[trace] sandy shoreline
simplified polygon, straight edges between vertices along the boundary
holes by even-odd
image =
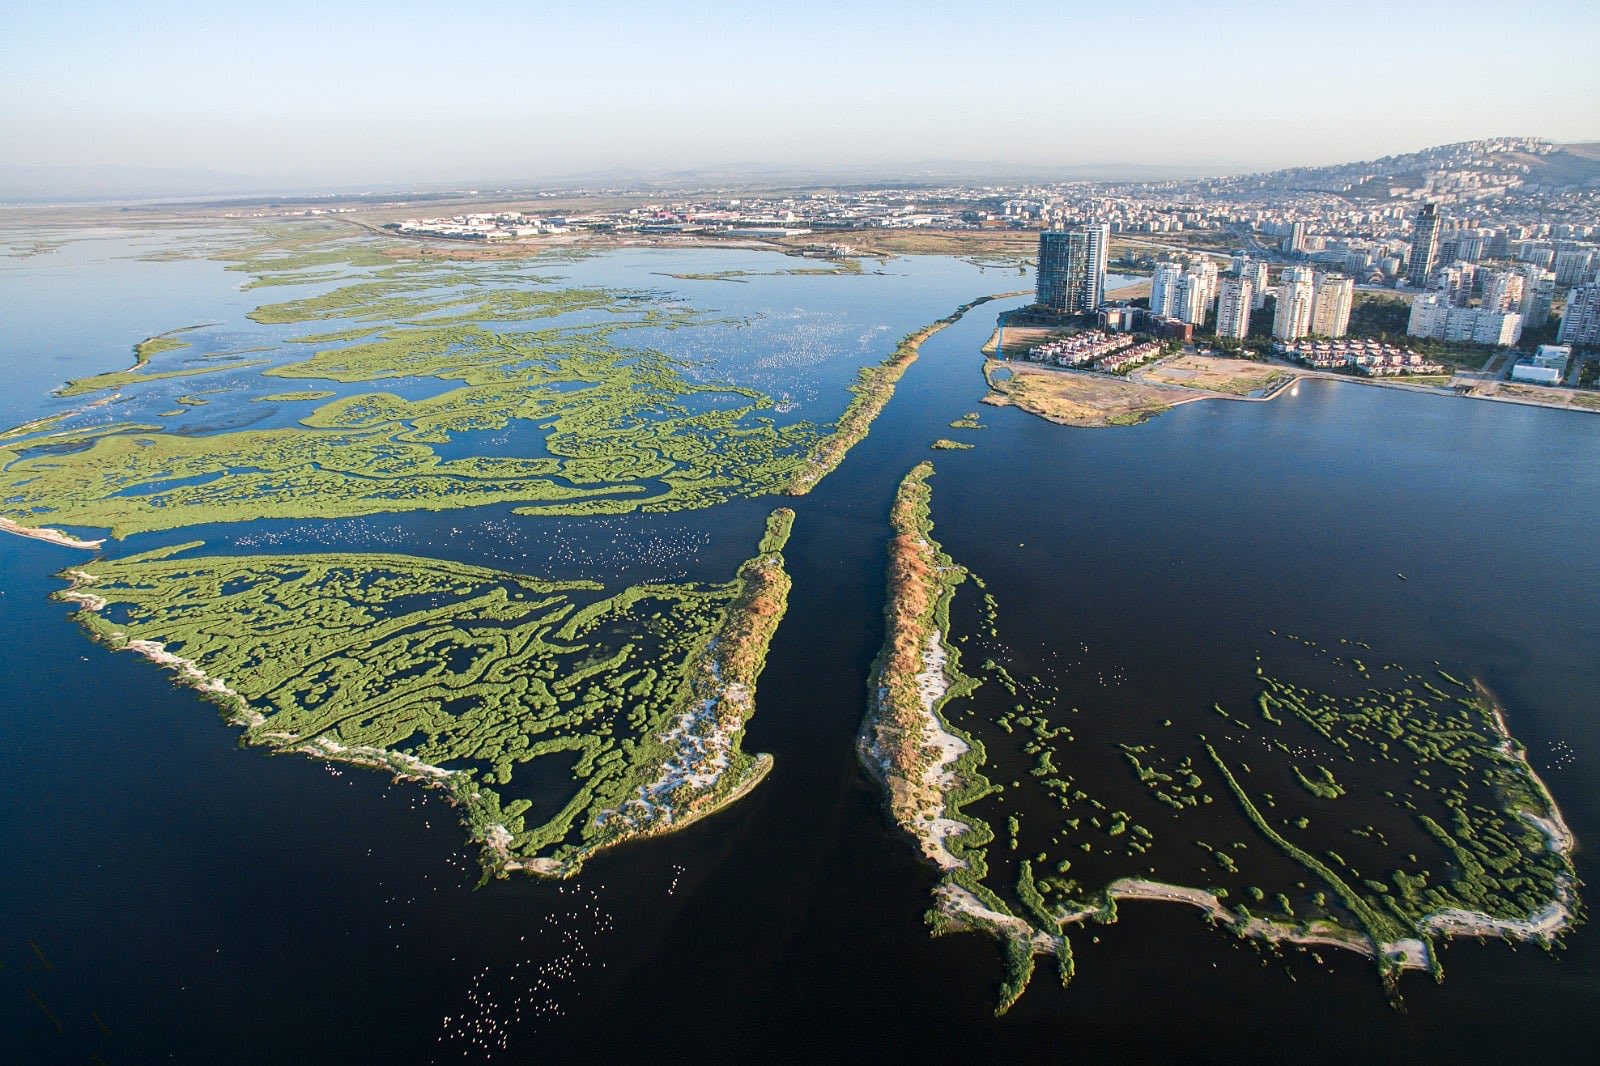
[[[104,539],[90,540],[79,539],[56,529],[45,527],[30,527],[22,525],[8,518],[0,517],[0,532],[5,532],[66,547],[88,550],[98,550],[105,543]]]
[[[1241,916],[1228,908],[1217,895],[1204,889],[1139,878],[1117,878],[1102,893],[1105,901],[1142,901],[1186,904],[1202,911],[1207,919],[1240,935],[1267,942],[1347,950],[1375,961],[1392,971],[1421,970],[1439,972],[1441,963],[1426,933],[1445,937],[1500,938],[1547,943],[1573,926],[1576,885],[1570,877],[1559,878],[1555,897],[1537,911],[1520,918],[1498,918],[1482,912],[1453,908],[1428,914],[1418,921],[1418,935],[1384,943],[1325,919],[1307,924]],[[1100,917],[1104,906],[1086,906],[1071,912],[1058,912],[1060,935],[1038,928],[1025,919],[993,910],[969,890],[946,880],[935,890],[936,908],[957,924],[1028,943],[1035,955],[1054,953],[1067,927]],[[1526,752],[1511,736],[1500,705],[1480,682],[1473,687],[1489,707],[1502,755],[1522,763],[1542,794],[1549,813],[1518,812],[1544,834],[1550,850],[1569,858],[1577,842],[1547,786],[1527,761]]]
[[[935,629],[929,634],[924,651],[923,672],[917,678],[919,694],[926,716],[922,736],[923,745],[938,752],[937,758],[925,771],[924,780],[934,787],[941,797],[949,795],[959,784],[953,768],[957,761],[971,749],[969,744],[950,730],[939,714],[937,708],[951,687],[951,680],[946,671],[947,654],[939,630]],[[924,852],[932,848],[942,868],[948,869],[963,865],[951,851],[947,843],[950,838],[967,831],[966,824],[949,816],[947,804],[941,802],[939,811],[926,823]]]
[[[935,710],[951,686],[945,669],[946,655],[938,629],[932,630],[924,640],[921,672],[915,677],[921,710],[916,738],[903,738],[901,743],[912,743],[919,750],[937,750],[937,758],[923,770],[921,784],[927,793],[940,798],[936,805],[919,809],[913,822],[901,826],[914,838],[923,856],[946,872],[966,865],[953,854],[947,843],[950,838],[968,830],[966,824],[949,816],[946,798],[959,785],[951,768],[970,748],[964,740],[949,731]],[[880,740],[875,723],[886,716],[890,691],[881,684],[877,692],[878,709],[857,743],[861,756],[882,786],[890,789],[893,759]]]
[[[142,639],[129,639],[121,632],[96,632],[96,637],[114,650],[134,652],[178,675],[180,684],[195,689],[227,709],[229,720],[248,729],[263,724],[265,717],[252,708],[244,698],[226,685],[225,681],[210,677],[193,661],[168,651],[162,642]],[[56,596],[61,600],[78,604],[80,610],[95,613],[103,611],[107,604],[107,599],[81,590],[81,586],[93,584],[97,579],[95,575],[80,569],[66,570],[74,585]]]
[[[1301,380],[1321,380],[1456,399],[1479,400],[1590,414],[1600,414],[1600,407],[1589,407],[1558,400],[1544,401],[1535,397],[1473,391],[1476,379],[1455,377],[1448,386],[1412,383],[1402,378],[1373,378],[1332,373],[1285,363],[1270,363],[1290,375],[1258,397],[1189,387],[1177,382],[1150,381],[1143,376],[1150,368],[1117,380],[1160,392],[1160,401],[1167,409],[1202,400],[1226,400],[1248,402],[1267,402],[1275,399]],[[1065,417],[1019,402],[1020,398],[989,384],[991,391],[980,401],[996,406],[1012,406],[1057,424],[1083,428],[1114,428],[1118,423]],[[989,362],[1016,372],[1019,366],[1031,371],[1073,374],[1089,379],[1108,379],[1108,375],[1023,363],[1012,366],[1013,360],[996,360],[990,357]],[[1156,417],[1165,411],[1156,411],[1148,417]]]

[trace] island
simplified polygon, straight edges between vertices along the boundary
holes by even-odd
[[[198,542],[68,569],[62,599],[79,605],[78,619],[99,642],[148,657],[219,706],[249,744],[374,768],[445,791],[480,850],[486,873],[572,877],[597,850],[686,825],[731,803],[761,781],[772,760],[740,749],[770,641],[786,609],[789,584],[782,555],[794,514],[782,508],[772,514],[757,552],[725,585],[640,585],[609,592],[593,582],[551,582],[484,568],[407,556],[356,554],[247,556],[198,554]]]
[[[775,418],[770,396],[629,338],[651,330],[692,330],[713,316],[658,293],[565,285],[549,275],[393,255],[389,243],[269,229],[258,243],[204,249],[265,291],[315,288],[248,313],[277,343],[219,351],[203,325],[154,336],[135,345],[133,368],[83,379],[61,393],[100,399],[0,432],[1,531],[93,553],[128,540],[146,547],[67,568],[62,598],[99,643],[142,655],[218,706],[251,746],[376,769],[442,792],[455,807],[488,876],[573,877],[601,849],[680,828],[731,805],[765,778],[772,758],[742,750],[769,644],[786,611],[790,581],[782,558],[795,513],[774,509],[754,554],[726,581],[565,580],[417,555],[317,548],[265,553],[248,533],[215,548],[170,534],[199,527],[226,535],[266,518],[335,524],[374,515],[506,506],[512,523],[547,516],[656,514],[814,486],[866,432],[931,326],[895,349],[833,427]],[[173,396],[170,379],[227,369],[233,389]],[[104,415],[111,403],[120,411],[156,410],[168,423]]]
[[[1054,957],[1063,983],[1074,975],[1071,931],[1085,922],[1115,922],[1121,900],[1176,901],[1199,909],[1210,924],[1255,941],[1351,950],[1370,958],[1395,998],[1401,971],[1417,968],[1444,977],[1437,941],[1450,936],[1498,937],[1553,945],[1582,918],[1571,830],[1490,692],[1478,682],[1365,661],[1366,646],[1347,637],[1331,648],[1304,637],[1273,633],[1283,651],[1258,657],[1256,704],[1247,710],[1193,708],[1187,721],[1214,723],[1191,731],[1128,714],[1096,723],[1105,743],[1082,746],[1055,693],[992,659],[964,667],[950,620],[958,591],[975,582],[983,600],[965,613],[992,637],[999,629],[999,602],[933,539],[931,464],[923,462],[903,480],[892,509],[884,644],[874,668],[858,749],[892,820],[942,874],[928,919],[934,933],[981,930],[1002,942],[1007,967],[996,1011],[1005,1013],[1026,988],[1037,954]],[[1268,657],[1327,680],[1315,689],[1267,669]],[[1008,785],[993,780],[999,762],[1032,767]],[[1109,752],[1125,763],[1120,779],[1100,761]],[[1109,780],[1121,784],[1099,796],[1085,784]],[[989,701],[975,699],[986,686],[1001,691]]]

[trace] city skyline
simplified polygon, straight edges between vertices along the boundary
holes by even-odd
[[[1551,30],[1538,41],[1541,77],[1466,79],[1448,94],[1398,103],[1398,42],[1424,34],[1439,57],[1481,55],[1484,25],[1499,8],[1483,3],[1350,6],[1338,23],[1248,0],[1229,5],[1229,17],[1192,25],[1166,0],[1131,11],[1014,1],[988,16],[989,38],[970,33],[971,12],[953,5],[849,7],[827,3],[806,20],[764,2],[729,13],[701,3],[678,4],[669,15],[646,20],[610,4],[541,12],[534,23],[510,4],[481,3],[447,21],[418,4],[399,4],[377,19],[342,6],[325,11],[294,0],[265,21],[256,9],[190,11],[164,2],[129,10],[103,4],[16,12],[0,49],[0,87],[12,104],[0,118],[10,181],[92,171],[108,181],[265,189],[395,183],[459,183],[684,173],[1084,171],[1083,177],[1127,177],[1229,173],[1380,157],[1448,141],[1523,134],[1570,142],[1600,138],[1589,104],[1600,90],[1600,73],[1583,61],[1600,41],[1600,28],[1582,2],[1551,0],[1518,9],[1522,22]],[[1318,68],[1340,106],[1307,122],[1294,93],[1258,92],[1252,121],[1221,126],[1195,122],[1189,109],[1157,105],[1231,72],[1242,61],[1264,88]],[[1028,41],[1074,40],[1074,47],[1017,45],[1019,33]]]

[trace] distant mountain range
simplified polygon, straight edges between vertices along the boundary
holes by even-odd
[[[1561,144],[1526,136],[1462,142],[1374,160],[1217,177],[1223,168],[1154,164],[1115,163],[1052,166],[936,160],[904,165],[828,167],[745,163],[646,173],[617,168],[509,181],[318,183],[186,168],[107,166],[84,167],[0,164],[0,202],[67,202],[170,199],[290,197],[315,199],[420,198],[482,190],[526,192],[551,187],[649,191],[725,188],[803,188],[875,185],[908,187],[959,184],[1015,184],[1085,181],[1124,183],[1196,182],[1217,196],[1319,191],[1376,200],[1436,189],[1469,198],[1516,190],[1600,188],[1600,142]]]
[[[1600,142],[1560,144],[1532,137],[1506,137],[1456,143],[1374,160],[1315,167],[1301,167],[1216,179],[1208,184],[1217,193],[1328,192],[1361,199],[1385,199],[1417,190],[1492,195],[1494,190],[1518,189],[1524,191],[1600,188]]]
[[[665,192],[722,188],[805,188],[849,186],[910,187],[981,183],[1025,184],[1062,181],[1165,180],[1221,173],[1223,168],[1140,163],[1049,166],[994,162],[932,160],[903,165],[787,166],[750,162],[645,172],[628,168],[604,168],[540,177],[498,178],[469,181],[314,182],[182,168],[117,166],[74,167],[0,164],[0,203],[49,203],[211,199],[399,197],[407,200],[472,191],[525,192],[556,187]]]

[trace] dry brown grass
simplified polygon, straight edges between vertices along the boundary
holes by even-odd
[[[1294,372],[1283,367],[1243,360],[1193,355],[1184,355],[1145,372],[1143,376],[1153,382],[1178,385],[1183,387],[1238,395],[1245,395],[1259,390],[1274,381]]]
[[[741,594],[729,608],[719,640],[719,654],[725,684],[742,684],[752,689],[764,667],[770,641],[785,612],[792,581],[785,569],[781,552],[793,519],[793,511],[783,507],[772,514],[758,555],[741,567],[739,578],[743,585]]]
[[[890,591],[889,611],[894,635],[886,672],[892,678],[914,677],[921,672],[922,640],[920,631],[926,627],[925,617],[931,608],[932,569],[925,556],[927,550],[920,537],[906,532],[896,536],[891,543],[888,579]]]
[[[900,825],[910,825],[939,804],[939,795],[926,779],[924,771],[938,753],[924,742],[924,709],[917,679],[923,670],[926,641],[936,625],[935,608],[941,585],[935,547],[925,536],[929,486],[916,475],[927,470],[925,463],[902,483],[890,513],[895,534],[889,545],[887,624],[889,636],[877,676],[887,693],[877,711],[874,727],[880,747],[888,760],[886,779],[890,812]]]
[[[1491,395],[1549,406],[1591,411],[1600,411],[1600,393],[1590,390],[1580,390],[1562,387],[1532,385],[1523,383],[1502,382],[1473,392],[1483,395]]]
[[[1152,281],[1144,280],[1108,290],[1105,295],[1108,300],[1117,301],[1130,301],[1135,299],[1151,297],[1152,292]]]
[[[1030,259],[1036,256],[1039,242],[1038,231],[909,229],[903,230],[868,229],[851,231],[829,231],[782,239],[776,243],[799,246],[825,240],[849,245],[858,255],[894,255],[933,254],[959,256],[1001,256]]]
[[[1005,341],[1005,356],[1010,357],[1018,357],[1024,355],[1032,348],[1053,339],[1071,334],[1078,330],[1041,326],[1007,326],[1004,331]],[[986,354],[994,354],[996,341],[1001,331],[997,328],[981,350]]]
[[[984,402],[997,405],[1013,405],[1057,423],[1087,428],[1138,424],[1172,407],[1171,392],[1104,375],[1067,371],[1053,371],[1011,364],[1012,376],[1007,380],[991,380],[994,391],[984,398]],[[990,370],[1000,365],[991,363]]]

